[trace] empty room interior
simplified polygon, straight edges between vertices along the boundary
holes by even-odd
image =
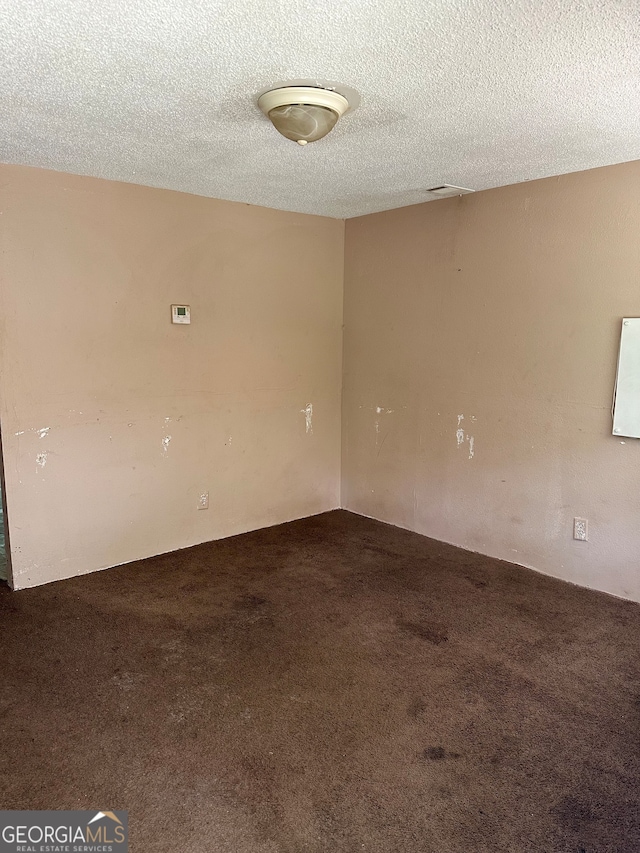
[[[0,851],[157,853],[638,853],[640,840],[640,14],[636,0],[367,2],[143,0],[6,0],[0,6],[0,409],[3,484],[0,547]],[[89,825],[78,847],[69,815]],[[52,832],[37,829],[45,811]]]

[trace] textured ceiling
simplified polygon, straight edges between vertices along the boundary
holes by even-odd
[[[0,160],[167,188],[283,209],[346,217],[428,200],[424,189],[444,182],[480,189],[640,158],[640,3],[634,0],[274,0],[0,0]],[[327,138],[303,148],[279,136],[256,106],[256,93],[291,79],[342,83],[359,91],[362,103]]]

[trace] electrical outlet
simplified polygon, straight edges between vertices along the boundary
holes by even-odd
[[[588,540],[588,520],[583,518],[575,517],[574,520],[573,533],[573,537],[575,540],[586,541]]]
[[[198,501],[198,509],[200,510],[209,509],[209,492],[205,492],[200,494]]]

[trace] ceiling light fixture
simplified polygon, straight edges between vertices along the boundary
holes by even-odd
[[[288,86],[266,92],[259,97],[258,106],[270,120],[279,133],[302,146],[321,139],[331,131],[340,117],[350,109],[350,103],[344,96],[333,90],[308,86]]]

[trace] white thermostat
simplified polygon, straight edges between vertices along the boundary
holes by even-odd
[[[171,307],[172,311],[172,323],[177,324],[190,324],[190,306],[173,304]]]

